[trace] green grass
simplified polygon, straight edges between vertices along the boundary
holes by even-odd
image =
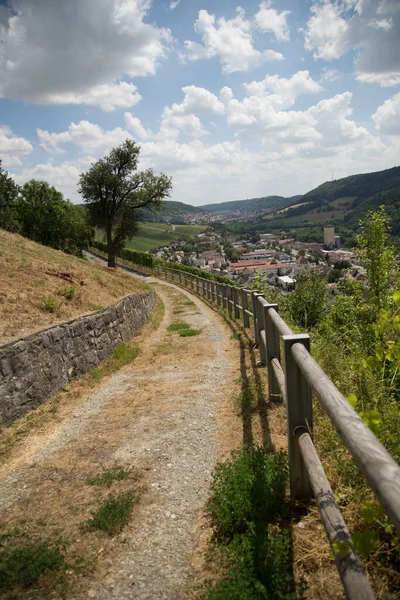
[[[88,372],[89,382],[93,385],[97,384],[103,377],[112,373],[118,370],[124,366],[131,363],[139,354],[140,350],[138,345],[131,345],[121,344],[114,352],[109,360],[108,360],[100,367],[95,367]]]
[[[90,485],[109,487],[115,482],[124,480],[129,478],[133,475],[121,467],[114,467],[112,468],[103,470],[102,472],[92,477],[88,478],[87,483]]]
[[[194,329],[188,328],[190,329],[183,329],[178,332],[181,338],[182,337],[192,337],[200,334],[203,331],[200,329]]]
[[[139,499],[133,493],[127,492],[116,497],[111,494],[109,494],[97,511],[91,512],[92,518],[87,521],[86,526],[89,529],[97,529],[105,532],[110,535],[114,535],[121,531],[124,526],[130,521],[133,508]]]
[[[46,572],[60,570],[64,565],[64,556],[63,552],[64,548],[59,540],[55,542],[48,539],[32,539],[26,534],[17,534],[14,532],[7,532],[1,535],[0,544],[0,589],[11,589],[15,587],[20,587],[27,588],[31,586]],[[20,595],[15,597],[24,597]]]
[[[157,330],[164,317],[165,311],[165,307],[162,301],[158,298],[156,304],[156,306],[153,312],[151,323],[151,327],[153,330]]]
[[[167,328],[168,331],[179,331],[183,330],[190,329],[190,325],[186,323],[182,322],[178,322],[180,323],[174,323],[170,324]]]
[[[142,223],[140,226],[140,232],[131,240],[126,242],[126,247],[132,249],[139,251],[148,251],[163,246],[168,245],[173,241],[178,241],[180,234],[187,234],[193,237],[205,230],[206,226],[186,225],[176,225],[176,229],[174,232],[171,225],[162,223]],[[97,232],[97,239],[101,240],[103,236],[102,232]]]

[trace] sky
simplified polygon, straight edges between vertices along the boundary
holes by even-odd
[[[139,167],[169,174],[174,184],[170,199],[196,205],[271,195],[291,196],[304,193],[327,180],[400,165],[400,0],[123,0],[0,0],[0,157],[3,165],[20,185],[33,178],[47,180],[75,204],[82,201],[77,189],[79,174],[129,137],[141,146]]]

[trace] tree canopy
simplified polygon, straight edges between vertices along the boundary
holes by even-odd
[[[151,169],[137,172],[140,147],[131,140],[127,139],[123,144],[111,150],[109,154],[92,165],[88,172],[80,174],[79,185],[79,191],[88,207],[90,217],[93,225],[104,231],[106,236],[109,267],[115,267],[116,255],[123,247],[126,240],[132,237],[137,233],[140,210],[145,208],[155,210],[161,207],[163,199],[169,195],[172,186],[170,177],[164,174],[155,175]]]
[[[14,211],[15,202],[18,196],[19,187],[3,168],[2,168],[0,159],[0,227],[4,229],[14,231],[16,228],[16,221]]]

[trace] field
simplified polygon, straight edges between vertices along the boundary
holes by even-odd
[[[171,225],[164,223],[141,223],[139,233],[131,240],[126,243],[126,247],[132,249],[139,251],[146,251],[154,249],[164,245],[167,245],[179,238],[179,234],[186,234],[193,237],[202,232],[207,228],[205,226],[189,225]],[[99,239],[102,239],[101,234],[99,234]]]

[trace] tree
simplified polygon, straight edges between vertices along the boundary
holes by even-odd
[[[72,204],[63,198],[63,194],[44,181],[38,181],[33,179],[24,184],[16,201],[14,210],[18,225],[18,230],[22,235],[39,243],[73,254],[81,254],[81,250],[89,245],[93,232],[88,224],[87,217],[85,210]]]
[[[172,186],[170,177],[163,174],[156,176],[151,169],[144,171],[137,171],[140,147],[128,138],[123,144],[111,150],[109,154],[92,165],[88,172],[80,174],[79,185],[79,191],[88,207],[89,212],[93,225],[104,231],[106,236],[109,267],[115,267],[117,254],[123,247],[126,240],[134,236],[138,232],[139,210],[145,208],[156,210],[161,207],[163,199],[169,195]]]
[[[327,297],[325,291],[325,284],[324,280],[318,273],[310,272],[304,269],[299,274],[296,279],[296,289],[287,298],[287,308],[294,322],[299,326],[308,329],[319,323],[324,314],[327,303]]]
[[[377,313],[381,310],[387,307],[391,299],[392,283],[394,272],[394,248],[388,244],[390,232],[390,218],[386,213],[383,205],[376,211],[369,211],[363,220],[360,221],[360,232],[357,236],[360,257],[366,269],[369,286],[368,291],[369,301]]]
[[[18,228],[14,210],[16,198],[18,197],[19,187],[8,174],[1,166],[1,159],[0,161],[0,227],[6,230],[12,231],[16,231]]]

